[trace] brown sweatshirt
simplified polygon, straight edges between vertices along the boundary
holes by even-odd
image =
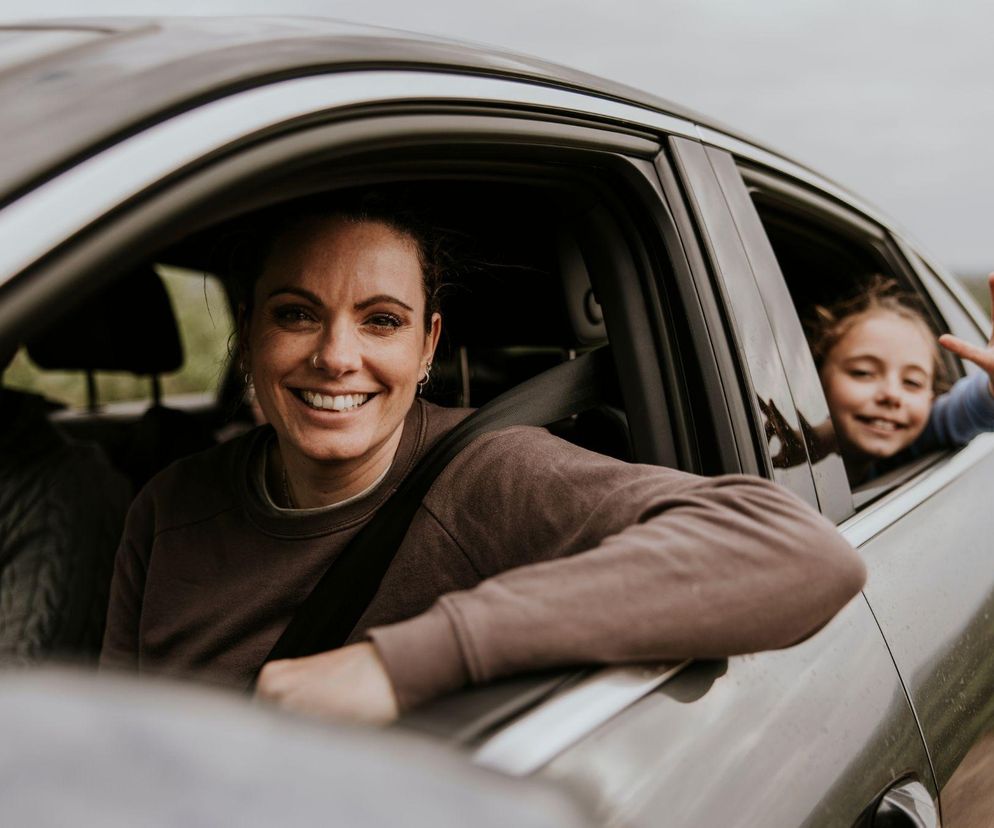
[[[860,588],[866,575],[862,561],[831,524],[787,492],[756,477],[703,478],[661,467],[629,464],[583,450],[534,427],[514,427],[480,437],[454,459],[430,489],[376,595],[350,640],[371,638],[386,667],[402,710],[468,683],[555,665],[725,656],[791,645],[824,625]],[[408,414],[399,450],[383,482],[365,497],[334,510],[298,516],[276,510],[253,483],[252,462],[273,434],[267,427],[177,463],[156,477],[134,501],[117,558],[102,658],[104,664],[196,676],[241,687],[248,685],[301,601],[356,531],[369,519],[430,445],[468,413],[440,408],[418,400]]]

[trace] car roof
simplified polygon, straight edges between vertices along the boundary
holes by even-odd
[[[334,69],[424,69],[528,80],[632,104],[699,123],[754,144],[751,140],[686,108],[638,90],[557,65],[492,48],[327,19],[254,17],[198,18],[175,17],[68,19],[0,26],[0,107],[5,119],[5,151],[0,158],[0,201],[5,201],[84,156],[173,113],[245,88]]]

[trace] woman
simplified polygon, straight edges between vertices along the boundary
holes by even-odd
[[[663,468],[628,464],[582,450],[539,429],[518,426],[478,438],[447,467],[424,500],[387,575],[347,646],[333,652],[266,665],[256,685],[260,696],[287,707],[372,721],[388,721],[402,711],[464,684],[551,665],[724,655],[790,645],[817,630],[858,591],[866,574],[861,561],[830,524],[780,488],[749,476],[705,479]],[[249,683],[297,607],[340,550],[379,507],[431,444],[469,413],[428,404],[416,397],[416,387],[427,379],[442,323],[436,305],[439,264],[438,248],[412,218],[367,198],[360,203],[297,218],[275,233],[242,316],[242,355],[269,426],[173,465],[151,482],[135,501],[118,557],[103,657],[104,663],[198,675],[242,687]]]
[[[887,461],[936,449],[964,445],[977,434],[994,429],[994,339],[985,347],[975,346],[947,333],[938,338],[938,343],[955,354],[974,363],[983,370],[959,380],[948,393],[935,396],[944,386],[936,336],[914,297],[898,291],[895,281],[878,276],[858,295],[829,307],[818,307],[812,330],[812,347],[850,480],[859,483],[873,478]],[[994,301],[994,274],[989,275],[989,287]]]

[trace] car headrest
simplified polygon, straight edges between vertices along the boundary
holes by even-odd
[[[140,375],[155,375],[175,371],[183,365],[183,353],[173,309],[162,281],[152,268],[144,268],[120,279],[84,302],[43,334],[26,344],[29,356],[41,368],[49,370],[124,371]]]
[[[547,250],[547,261],[537,261],[527,266],[503,264],[483,268],[451,288],[443,301],[443,329],[452,343],[471,348],[498,348],[513,346],[569,348],[603,344],[607,339],[602,314],[593,292],[584,260],[571,234],[562,233],[555,248]]]
[[[561,232],[558,241],[562,288],[564,295],[569,322],[575,342],[580,346],[601,345],[607,342],[607,335],[602,310],[592,287],[589,273],[581,252],[572,234]]]

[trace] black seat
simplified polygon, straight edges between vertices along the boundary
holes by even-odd
[[[582,256],[569,235],[563,232],[554,251],[547,253],[545,267],[502,266],[473,273],[451,291],[443,306],[443,342],[438,351],[428,398],[440,404],[479,407],[525,380],[585,352],[607,345],[607,334]],[[585,448],[626,460],[633,458],[626,418],[619,387],[606,387],[604,401],[600,406],[550,426],[551,432]]]
[[[176,459],[211,446],[215,441],[210,429],[189,414],[162,406],[159,375],[179,369],[183,364],[183,352],[174,312],[164,285],[153,269],[145,268],[120,279],[81,305],[68,317],[28,345],[28,353],[35,363],[47,370],[84,371],[88,379],[89,410],[96,416],[72,423],[71,431],[101,444],[114,464],[127,474],[136,492],[154,474]],[[99,371],[122,371],[150,378],[152,404],[137,421],[121,423],[100,418],[94,375]]]

